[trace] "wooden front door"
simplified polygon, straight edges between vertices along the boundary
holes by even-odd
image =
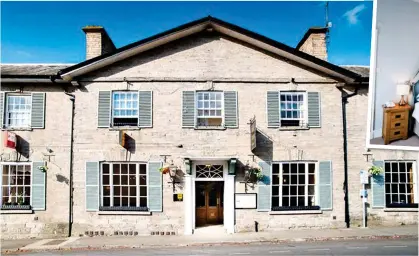
[[[196,200],[196,226],[201,226],[217,224],[223,224],[223,192],[224,182],[196,182],[196,194],[195,192]]]

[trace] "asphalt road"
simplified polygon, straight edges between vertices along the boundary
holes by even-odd
[[[77,256],[85,255],[94,256],[119,255],[123,256],[134,255],[148,256],[161,255],[191,256],[220,255],[238,256],[245,255],[271,256],[278,255],[418,255],[418,239],[398,239],[396,240],[362,240],[340,241],[288,243],[286,244],[266,244],[238,245],[206,246],[199,246],[168,248],[121,249],[81,251],[67,251],[41,252],[26,254],[19,253],[19,255],[46,255],[44,256],[67,255]]]

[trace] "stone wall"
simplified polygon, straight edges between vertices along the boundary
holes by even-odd
[[[237,157],[241,163],[251,163],[249,119],[256,116],[259,143],[254,162],[256,165],[261,159],[278,161],[291,160],[331,160],[333,168],[333,210],[319,214],[301,215],[273,215],[255,210],[236,210],[236,232],[254,231],[254,221],[259,222],[259,230],[267,231],[294,228],[324,228],[344,227],[344,194],[342,188],[344,179],[341,92],[321,74],[317,74],[229,39],[217,37],[187,38],[186,39],[96,72],[83,79],[81,88],[73,88],[76,96],[74,143],[74,216],[73,235],[95,232],[112,235],[116,232],[130,232],[146,236],[157,231],[183,233],[185,203],[172,201],[172,189],[168,175],[163,176],[163,212],[149,215],[101,215],[97,212],[87,212],[85,208],[85,161],[139,161],[162,160],[161,155],[170,155],[166,160],[182,167],[184,157]],[[15,132],[29,142],[33,150],[29,160],[45,159],[50,167],[47,174],[47,202],[46,211],[37,211],[33,214],[1,214],[2,238],[45,237],[66,235],[68,215],[68,190],[69,158],[71,103],[61,89],[42,86],[28,87],[24,91],[38,90],[47,91],[46,102],[46,129]],[[153,90],[153,128],[135,129],[126,132],[135,140],[136,152],[128,153],[118,145],[118,129],[97,128],[98,94],[100,90],[127,90]],[[183,129],[181,125],[182,90],[204,90],[208,89],[238,91],[239,128],[235,129],[217,130],[205,130]],[[285,131],[267,128],[266,111],[266,91],[271,90],[291,90],[316,91],[321,92],[321,128]],[[364,88],[359,96],[351,98],[348,105],[348,146],[350,210],[354,226],[359,222],[361,202],[359,198],[359,170],[372,164],[366,161],[365,148],[367,106],[367,92]],[[370,210],[373,224],[393,225],[417,223],[417,213],[388,213],[378,209]],[[375,159],[416,159],[418,154],[411,152],[372,150]],[[292,84],[279,81],[279,79],[304,78],[306,83]],[[240,171],[236,178],[236,192],[244,192]],[[55,157],[45,158],[46,146],[55,152]],[[18,88],[2,85],[2,91],[13,91]],[[162,81],[138,81],[142,78],[158,78]],[[5,149],[1,149],[2,157],[10,153]],[[177,191],[181,192],[183,184],[179,184]],[[123,82],[124,76],[130,83]]]

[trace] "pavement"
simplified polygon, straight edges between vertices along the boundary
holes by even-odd
[[[171,248],[167,247],[159,248],[136,248],[108,249],[81,251],[78,250],[64,251],[28,252],[19,254],[21,256],[56,256],[60,255],[75,256],[87,255],[92,256],[105,256],[109,255],[128,256],[140,255],[145,256],[155,256],[159,255],[174,256],[207,256],[211,255],[218,256],[232,256],[255,255],[259,256],[288,255],[394,255],[418,255],[418,248],[417,239],[376,240],[365,240],[355,240],[308,242],[303,243],[299,242],[279,244],[263,244],[235,245],[210,246],[177,247]]]
[[[80,250],[121,249],[126,248],[151,248],[203,246],[212,246],[221,245],[225,246],[241,244],[270,244],[274,243],[278,244],[285,243],[330,241],[343,240],[347,241],[354,240],[382,240],[413,239],[417,241],[418,235],[418,225],[404,225],[406,226],[363,228],[335,229],[284,230],[272,232],[256,232],[229,234],[221,232],[202,232],[203,229],[195,234],[190,236],[179,235],[171,236],[110,236],[88,237],[79,237],[48,239],[22,240],[2,240],[1,243],[2,254],[35,252],[42,251],[61,250],[59,251]]]

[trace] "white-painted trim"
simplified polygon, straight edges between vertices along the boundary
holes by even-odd
[[[223,191],[224,202],[223,211],[224,227],[227,233],[234,233],[234,217],[235,212],[234,207],[235,175],[228,175],[228,164],[227,160],[231,159],[232,157],[227,158],[229,159],[222,159],[214,157],[209,159],[201,158],[198,160],[192,161],[192,175],[185,175],[184,199],[185,207],[185,221],[184,234],[187,235],[193,234],[195,228],[196,222],[195,187],[195,181],[224,181],[224,193]],[[204,164],[218,164],[223,165],[223,178],[221,179],[218,178],[214,179],[206,179],[196,178],[196,165],[201,165]],[[189,157],[189,159],[193,159]]]
[[[419,212],[419,209],[417,208],[386,208],[385,207],[384,212]]]
[[[131,211],[98,211],[98,215],[151,215],[151,212]]]
[[[0,214],[32,214],[34,213],[32,209],[30,210],[0,210]]]
[[[377,0],[373,0],[373,7],[372,28],[371,43],[370,66],[368,97],[368,114],[367,118],[366,141],[366,148],[373,148],[370,142],[372,138],[371,137],[371,130],[374,136],[375,135],[374,130],[374,122],[375,98],[376,75],[377,61],[378,34],[377,19]],[[385,148],[381,146],[380,148]]]
[[[321,214],[322,212],[322,210],[303,210],[299,211],[297,210],[295,211],[270,211],[269,214],[272,215],[292,215],[309,214]]]
[[[193,157],[185,156],[180,158],[188,158],[192,161],[226,161],[231,159],[232,158],[239,158],[236,156],[229,156],[211,157]]]
[[[17,129],[32,130],[32,125],[31,121],[32,115],[32,102],[33,92],[29,93],[6,92],[4,92],[4,93],[3,101],[4,105],[4,111],[3,115],[4,129],[9,129],[7,130],[13,129]],[[31,106],[29,117],[29,122],[28,126],[10,126],[8,117],[7,119],[8,107],[8,96],[26,96],[30,97],[30,101],[29,105]]]

